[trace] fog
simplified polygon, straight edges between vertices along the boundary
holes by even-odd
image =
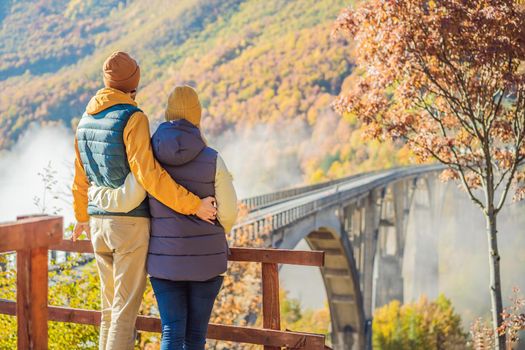
[[[234,178],[235,185],[239,198],[243,198],[269,192],[303,183],[303,172],[301,168],[301,161],[305,156],[298,146],[308,139],[308,128],[302,121],[298,120],[294,122],[272,125],[260,124],[250,128],[231,130],[220,136],[209,139],[210,145],[219,151]]]
[[[63,214],[67,223],[74,221],[70,190],[73,177],[74,150],[73,145],[74,136],[71,130],[63,126],[57,125],[40,127],[33,123],[11,149],[0,153],[0,221],[14,220],[17,215],[41,213],[41,208],[34,204],[34,196],[43,200],[45,186],[40,175],[48,165],[56,172],[55,178],[58,183],[45,192],[46,212]],[[287,187],[299,185],[304,182],[300,162],[308,156],[309,148],[301,148],[297,145],[308,140],[308,129],[304,122],[296,121],[280,125],[258,125],[241,130],[232,130],[218,137],[209,139],[209,143],[219,151],[234,178],[234,182],[239,198],[255,195]]]
[[[414,210],[410,213],[407,241],[405,252],[405,301],[417,299],[421,293],[433,298],[440,292],[451,299],[454,306],[462,317],[463,323],[467,328],[474,319],[481,316],[488,317],[490,312],[488,243],[485,228],[485,220],[479,208],[472,203],[464,191],[458,188],[455,182],[440,184],[441,193],[433,214],[435,218],[429,219],[424,209]],[[525,288],[525,202],[513,203],[510,199],[498,217],[498,241],[501,259],[501,275],[504,307],[509,305],[513,287],[519,287],[524,295]],[[414,200],[421,206],[423,196],[420,190]],[[437,269],[432,268],[434,258],[437,258]],[[419,271],[414,274],[414,263]]]
[[[11,150],[0,152],[0,221],[6,221],[15,220],[17,215],[36,214],[40,213],[42,208],[35,205],[34,200],[35,196],[40,198],[40,203],[46,205],[48,214],[57,212],[65,217],[65,222],[71,222],[73,218],[73,212],[70,205],[71,199],[69,188],[72,180],[74,155],[73,144],[73,136],[70,130],[62,126],[49,126],[41,127],[33,124],[20,138]],[[44,193],[45,186],[40,175],[48,165],[58,173],[54,176],[58,183]]]
[[[309,163],[316,162],[325,158],[328,153],[341,143],[348,141],[333,133],[339,122],[347,123],[329,109],[317,117],[317,122],[313,127],[308,125],[306,121],[299,118],[293,120],[279,121],[273,124],[259,124],[249,127],[237,127],[217,137],[209,138],[210,145],[217,149],[224,159],[229,169],[234,176],[235,186],[240,198],[244,198],[285,188],[306,184],[305,173]]]

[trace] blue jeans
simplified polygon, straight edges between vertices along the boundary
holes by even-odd
[[[157,300],[162,326],[162,335],[161,350],[201,350],[205,349],[207,329],[214,302],[223,283],[223,276],[218,276],[206,281],[172,281],[151,277],[150,279]]]

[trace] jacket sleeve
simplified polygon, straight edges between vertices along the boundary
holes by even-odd
[[[106,211],[111,212],[127,213],[139,206],[146,197],[146,192],[142,186],[138,182],[131,171],[126,178],[124,184],[119,187],[114,189],[112,188],[91,184],[88,191],[88,197],[91,203]]]
[[[230,232],[237,218],[238,212],[237,197],[233,183],[233,178],[226,166],[222,158],[219,155],[217,158],[215,184],[215,196],[217,204],[218,220],[225,229],[226,233]]]
[[[82,164],[80,160],[80,155],[78,147],[78,142],[75,136],[75,155],[74,169],[75,169],[73,185],[72,184],[73,206],[74,212],[77,222],[85,222],[89,221],[89,216],[87,211],[88,203],[88,193],[89,181],[86,174]]]
[[[175,182],[167,172],[160,165],[154,157],[150,141],[149,123],[145,114],[141,112],[136,112],[130,118],[124,130],[124,141],[126,148],[127,156],[131,171],[145,190],[158,200],[175,211],[185,215],[191,215],[196,213],[200,205],[201,199]]]

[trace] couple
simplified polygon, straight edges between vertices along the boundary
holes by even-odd
[[[73,236],[74,241],[84,232],[91,238],[100,277],[102,308],[99,344],[101,350],[134,349],[135,323],[144,292],[148,273],[157,300],[162,326],[162,349],[204,349],[208,324],[215,299],[221,287],[227,266],[228,245],[224,234],[231,230],[237,215],[237,200],[231,177],[223,161],[216,151],[208,147],[200,132],[201,106],[195,90],[188,86],[177,86],[169,96],[165,114],[166,122],[162,123],[150,139],[148,118],[137,106],[135,99],[140,77],[140,68],[134,59],[124,52],[114,52],[103,64],[104,86],[89,102],[77,128],[75,143],[76,154],[74,183],[72,188],[76,221]]]

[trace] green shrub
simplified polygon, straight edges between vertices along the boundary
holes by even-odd
[[[419,349],[434,350],[466,349],[466,336],[461,327],[461,318],[454,310],[450,301],[445,296],[441,295],[434,301],[428,301],[427,297],[422,297],[416,302],[402,305],[396,300],[376,310],[374,314],[373,325],[373,348],[381,350],[414,350]]]
[[[49,304],[56,306],[66,306],[85,309],[100,309],[100,303],[98,277],[96,267],[92,261],[82,266],[77,266],[84,261],[82,257],[75,255],[66,262],[62,264],[55,270],[49,272]],[[98,327],[70,323],[54,322],[49,322],[49,350],[76,349],[97,349]],[[12,316],[0,315],[0,349],[15,349],[17,340],[16,331],[16,318]],[[16,270],[8,268],[6,271],[0,272],[0,299],[16,300]]]

